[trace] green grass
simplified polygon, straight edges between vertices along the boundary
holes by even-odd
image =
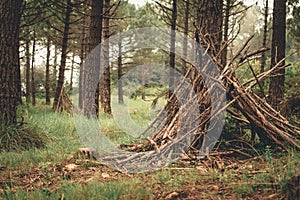
[[[84,200],[97,199],[110,200],[118,200],[122,195],[122,199],[130,200],[133,199],[154,199],[154,191],[160,189],[163,185],[165,192],[170,192],[183,189],[182,186],[186,184],[194,183],[201,178],[196,170],[184,172],[176,170],[170,170],[164,169],[155,173],[150,176],[142,174],[130,179],[119,180],[114,182],[102,183],[98,181],[92,181],[85,185],[82,185],[69,182],[65,182],[65,184],[56,191],[52,192],[46,188],[39,189],[29,193],[23,190],[18,190],[17,192],[13,192],[8,189],[3,197],[7,199],[35,199],[44,199],[55,200],[60,199],[63,195],[65,199]]]
[[[59,163],[66,159],[69,156],[75,154],[79,147],[83,146],[79,137],[76,131],[76,128],[74,124],[74,119],[72,115],[68,113],[54,113],[50,106],[45,105],[42,101],[37,101],[37,105],[34,107],[25,105],[21,107],[19,112],[23,116],[27,126],[30,128],[35,129],[46,135],[48,141],[46,143],[44,148],[39,149],[33,148],[20,152],[16,151],[8,152],[0,152],[0,163],[4,164],[9,167],[13,167],[21,163],[26,166],[30,166],[34,163],[41,163],[50,162]],[[136,139],[122,130],[116,122],[114,118],[103,113],[100,113],[100,120],[101,131],[106,134],[109,139],[116,144],[136,142]],[[122,105],[123,109],[129,109],[133,123],[135,123],[143,129],[150,123],[152,119],[149,114],[152,101],[143,101],[139,99],[129,99],[128,104]],[[159,109],[163,104],[164,100],[159,101]]]
[[[81,144],[79,139],[75,131],[73,120],[71,115],[66,113],[58,114],[53,112],[49,106],[42,105],[38,105],[36,108],[29,107],[26,112],[27,114],[24,115],[25,122],[30,126],[36,128],[42,132],[46,133],[48,140],[43,149],[37,149],[33,148],[28,150],[21,153],[16,151],[8,152],[0,152],[0,163],[5,163],[7,166],[12,167],[21,163],[26,165],[30,165],[33,163],[38,163],[43,162],[52,161],[56,163],[60,162],[65,159],[69,155],[76,152],[78,148]]]
[[[205,191],[198,191],[202,199],[217,195],[217,191],[210,191],[209,186],[217,185],[233,189],[230,192],[235,194],[239,198],[255,194],[258,190],[271,189],[277,192],[284,190],[287,182],[295,173],[299,168],[300,158],[300,154],[294,150],[289,153],[281,153],[275,152],[268,148],[262,151],[263,155],[260,159],[251,161],[245,164],[245,168],[228,170],[214,169],[207,171],[195,168],[191,168],[183,170],[179,169],[166,168],[152,173],[142,173],[130,177],[124,176],[115,180],[104,182],[97,181],[97,177],[90,182],[83,184],[66,177],[59,181],[56,180],[56,172],[50,170],[53,166],[62,164],[71,156],[75,154],[79,147],[84,147],[77,133],[73,116],[67,113],[54,113],[50,107],[38,102],[37,107],[23,107],[21,111],[27,124],[34,127],[47,135],[48,140],[43,148],[32,148],[28,150],[4,152],[0,152],[0,166],[6,166],[5,172],[0,170],[0,173],[12,173],[15,169],[20,174],[26,173],[35,168],[40,169],[36,172],[47,181],[56,183],[56,189],[50,188],[34,188],[34,190],[29,192],[21,188],[16,191],[13,188],[15,181],[13,177],[9,177],[9,180],[5,180],[6,184],[2,189],[6,193],[0,193],[0,199],[16,200],[29,199],[50,199],[57,200],[64,196],[65,199],[154,199],[158,198],[163,199],[168,193],[185,190],[200,187]],[[137,140],[120,128],[113,117],[100,113],[100,120],[101,129],[109,139],[117,145],[123,143],[131,143]],[[152,119],[149,111],[152,101],[143,101],[139,99],[129,99],[129,103],[121,106],[129,109],[133,122],[141,126],[147,125]],[[103,167],[88,162],[82,164],[83,169],[87,169],[95,167],[99,170]],[[160,99],[159,106],[163,105],[164,100]]]
[[[242,195],[249,194],[258,190],[259,189],[266,189],[271,188],[275,190],[282,191],[286,189],[286,185],[293,175],[299,172],[300,155],[299,152],[293,151],[286,153],[280,153],[274,154],[268,147],[265,151],[265,154],[262,161],[258,162],[259,161],[253,161],[250,166],[255,166],[255,170],[258,173],[253,173],[249,170],[244,170],[240,175],[242,178],[240,182],[234,186],[235,192]]]

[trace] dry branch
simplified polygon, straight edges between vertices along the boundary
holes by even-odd
[[[243,50],[247,48],[247,44],[237,53],[225,67],[218,65],[220,74],[209,74],[212,62],[211,58],[201,63],[203,71],[201,72],[192,63],[186,62],[191,66],[185,75],[184,79],[190,81],[192,87],[188,89],[184,87],[183,80],[177,80],[177,87],[165,105],[157,116],[140,136],[147,139],[144,143],[133,145],[120,145],[127,150],[131,150],[135,152],[115,151],[106,156],[99,154],[100,160],[104,163],[108,162],[121,171],[140,171],[135,167],[142,165],[146,169],[151,170],[162,167],[166,165],[163,161],[173,159],[174,155],[180,155],[184,156],[187,152],[196,153],[202,157],[209,156],[210,147],[215,145],[215,141],[211,138],[207,137],[207,133],[212,130],[217,130],[220,122],[212,120],[217,119],[222,111],[228,109],[234,119],[251,126],[260,139],[260,142],[273,147],[288,150],[292,148],[300,150],[300,128],[291,124],[280,112],[276,110],[263,98],[255,94],[252,90],[253,84],[247,87],[247,84],[256,81],[254,84],[256,84],[268,76],[274,70],[279,69],[279,64],[268,71],[258,75],[245,83],[242,83],[236,75],[236,71],[239,67],[257,57],[268,49],[262,49],[246,54],[242,54]],[[213,87],[221,87],[223,85],[226,90],[227,101],[224,106],[223,101],[214,101],[220,109],[214,111],[210,92]],[[164,117],[163,110],[168,110],[168,117]],[[180,106],[180,99],[185,99],[185,103]],[[229,107],[234,107],[236,111],[234,111]],[[206,84],[208,79],[211,84]],[[208,74],[203,74],[202,72],[209,72]],[[216,98],[222,99],[222,95]]]
[[[253,85],[246,87],[246,84],[242,83],[235,74],[235,71],[242,65],[250,61],[253,57],[257,57],[261,53],[269,49],[264,48],[247,54],[242,55],[242,51],[248,45],[245,45],[231,61],[226,68],[223,68],[220,77],[215,77],[214,81],[220,80],[222,78],[223,83],[227,89],[228,104],[222,107],[226,109],[232,104],[243,116],[230,110],[230,112],[236,120],[251,125],[252,129],[256,132],[262,142],[273,147],[279,147],[287,150],[291,147],[300,150],[300,131],[299,127],[293,126],[280,112],[275,110],[272,106],[268,104],[266,100],[255,94],[251,89]],[[182,115],[182,107],[173,113],[173,119],[166,124],[164,120],[161,120],[160,115],[153,121],[147,129],[149,131],[164,124],[164,128],[158,132],[153,134],[152,140],[147,142],[140,148],[148,149],[160,149],[160,152],[164,146],[167,148],[169,147],[164,145],[174,143],[173,138],[176,136]],[[198,130],[194,132],[196,139],[203,138],[207,130],[207,124],[211,118],[211,112],[210,97],[207,92],[208,88],[203,88],[197,91],[197,99],[196,100],[199,104],[199,109],[201,110],[201,114],[200,118],[196,118],[190,117],[190,126],[197,126],[191,130]],[[189,70],[186,77],[189,77],[190,71],[198,73],[196,77],[193,79],[193,91],[196,91],[203,80],[201,75],[194,66],[194,70]],[[246,83],[254,80],[256,85],[260,81],[268,76],[273,71],[280,66],[278,64],[268,71],[258,75]],[[233,62],[240,56],[240,60],[236,63]],[[192,98],[188,100],[192,103],[195,99]],[[195,140],[192,144],[198,144]],[[173,102],[171,100],[167,102]],[[250,41],[248,40],[246,44]]]

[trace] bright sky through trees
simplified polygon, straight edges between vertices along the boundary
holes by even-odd
[[[243,2],[247,5],[252,5],[258,3],[259,6],[263,6],[264,5],[264,1],[262,0],[246,0]],[[129,2],[138,6],[139,7],[145,5],[147,1],[150,2],[153,0],[129,0]],[[271,1],[270,0],[269,5],[272,5],[273,3],[273,1]]]

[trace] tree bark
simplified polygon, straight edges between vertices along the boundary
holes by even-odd
[[[227,46],[229,30],[229,20],[230,16],[231,2],[233,0],[226,0],[226,4],[224,20],[224,31],[223,36],[224,34],[223,40],[223,44],[226,46],[223,48],[221,60],[221,64],[224,68],[226,66],[227,62],[228,47]]]
[[[209,48],[209,54],[214,58],[216,62],[220,63],[221,59],[220,54],[221,45],[222,41],[222,31],[223,19],[222,15],[223,1],[215,0],[205,0],[199,2],[199,6],[197,16],[198,14],[198,20],[197,24],[199,29],[198,31],[199,33],[201,46],[202,44],[204,48]]]
[[[86,16],[83,17],[83,23],[82,21],[83,26],[81,36],[81,41],[80,58],[80,64],[79,81],[79,94],[78,105],[80,109],[83,109],[83,87],[84,69],[84,65],[83,65],[85,54],[85,49],[86,45],[85,44],[86,33],[85,29],[86,21]]]
[[[85,88],[84,95],[84,100],[83,104],[84,108],[84,115],[88,117],[98,117],[99,113],[99,87],[100,65],[100,60],[99,58],[101,54],[101,49],[99,49],[98,56],[94,52],[91,56],[95,58],[90,58],[86,61],[85,65],[84,74],[84,83],[83,87]],[[92,0],[92,6],[91,15],[89,39],[89,52],[91,52],[96,46],[101,44],[102,36],[103,9],[103,0]]]
[[[109,52],[109,48],[110,26],[110,19],[109,21],[110,13],[110,0],[105,0],[105,9],[104,28],[104,41],[105,39],[104,45],[103,52],[104,50],[103,56],[104,54],[104,71],[101,78],[103,81],[103,86],[100,90],[102,100],[101,101],[103,109],[105,114],[111,114],[111,97],[110,78],[110,60],[109,56],[110,56]]]
[[[285,58],[286,33],[286,0],[274,0],[273,23],[272,43],[271,56],[271,67],[275,66],[278,63]],[[270,79],[269,92],[269,96],[268,101],[275,109],[280,110],[280,103],[283,101],[284,95],[285,68],[282,66],[286,65],[284,61],[280,63],[280,64],[277,70],[272,73]]]
[[[118,59],[118,100],[119,104],[123,104],[124,103],[123,92],[123,86],[122,79],[121,79],[123,74],[122,69],[122,44],[121,39],[118,45],[118,54],[119,52]]]
[[[169,86],[170,88],[174,87],[174,79],[175,61],[175,52],[176,34],[176,30],[177,12],[177,0],[173,0],[172,3],[172,12],[171,31],[170,48],[170,69],[171,67],[170,73]],[[169,97],[173,96],[172,95],[172,92],[169,92]]]
[[[267,0],[265,1],[264,16],[264,25],[263,38],[262,47],[266,47],[267,45],[267,41],[268,25],[268,17],[269,5],[268,7],[269,0]],[[265,71],[266,59],[266,53],[264,52],[262,52],[261,63],[260,69],[260,73],[263,73]],[[262,80],[261,84],[263,87],[264,89],[265,82],[263,81]]]
[[[26,95],[25,93],[26,98],[26,102],[29,103],[31,102],[31,89],[30,72],[30,40],[27,40],[25,45],[25,49],[26,65],[26,75],[25,79],[26,83]]]
[[[186,60],[187,57],[187,52],[188,50],[187,45],[188,41],[189,25],[189,18],[190,8],[190,4],[189,0],[186,0],[185,5],[186,3],[185,8],[185,18],[184,33],[183,50],[183,55]],[[187,64],[185,60],[183,60],[183,69],[184,75],[187,71]]]
[[[70,77],[70,88],[69,92],[70,90],[70,95],[72,95],[73,87],[73,80],[74,72],[75,58],[75,54],[73,51],[72,58],[71,70]]]
[[[51,52],[50,47],[51,49],[51,42],[50,37],[47,37],[47,48],[46,63],[46,67],[45,84],[46,100],[46,104],[49,105],[50,105],[51,101],[50,100],[50,56]]]
[[[67,6],[65,15],[64,28],[62,45],[61,62],[59,70],[59,75],[57,83],[56,89],[53,106],[53,110],[58,111],[60,107],[60,100],[64,84],[64,76],[66,64],[67,52],[68,43],[69,35],[70,21],[70,17],[72,10],[71,0],[68,0],[67,2]]]
[[[6,1],[1,1],[0,4],[0,70],[0,123],[4,125],[11,125],[17,123],[17,107],[20,103],[20,87],[17,85],[20,80],[19,72],[20,68],[19,57],[19,38],[20,24],[22,0],[8,0]]]
[[[145,77],[147,72],[145,70],[141,70],[140,77],[141,75],[141,99],[145,101],[146,100],[146,96],[145,85],[146,84],[145,81]]]
[[[57,64],[58,50],[57,45],[55,45],[54,52],[54,60],[53,65],[52,80],[52,95],[55,96],[55,92],[57,83]]]
[[[36,94],[35,77],[34,67],[35,63],[35,56],[36,40],[36,33],[34,29],[33,36],[33,43],[32,52],[31,73],[31,91],[32,101],[32,105],[35,106],[36,104]]]

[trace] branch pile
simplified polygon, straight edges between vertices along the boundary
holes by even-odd
[[[261,142],[274,147],[278,147],[287,150],[292,147],[300,151],[300,128],[293,125],[278,111],[268,104],[265,97],[260,97],[251,89],[258,84],[280,66],[280,63],[268,71],[262,73],[243,83],[239,79],[235,73],[238,68],[243,65],[248,63],[252,60],[258,58],[259,54],[267,49],[263,49],[247,54],[241,55],[242,49],[231,61],[226,67],[222,69],[219,77],[215,78],[213,86],[217,86],[218,81],[221,80],[226,89],[227,101],[226,105],[223,105],[221,110],[225,110],[231,105],[243,115],[232,116],[240,122],[249,124],[259,137]],[[190,92],[178,93],[185,96],[179,96],[172,95],[164,109],[168,111],[168,117],[165,117],[161,112],[157,117],[150,125],[144,133],[146,135],[152,132],[155,135],[147,137],[147,142],[142,145],[133,145],[129,149],[135,151],[141,151],[152,150],[161,151],[165,148],[169,148],[170,144],[181,140],[174,140],[182,130],[190,130],[179,137],[188,137],[194,133],[194,140],[190,141],[189,151],[208,152],[202,147],[214,146],[214,142],[205,136],[209,126],[216,128],[219,122],[214,122],[215,124],[211,125],[212,119],[216,117],[221,111],[213,110],[211,104],[211,97],[208,89],[203,80],[203,75],[192,66],[185,76],[192,81],[193,88]],[[195,100],[199,108],[198,110],[201,114],[186,112],[192,110],[195,105]],[[178,99],[189,98],[187,104],[179,106]],[[179,82],[177,90],[185,90]],[[205,66],[209,66],[212,61],[208,60]],[[238,62],[233,61],[240,57]],[[196,92],[196,96],[190,94]],[[181,124],[185,124],[184,128]],[[187,114],[190,116],[185,116]]]
[[[61,112],[66,111],[70,113],[74,112],[73,111],[73,105],[71,100],[66,92],[64,88],[61,91],[60,95],[58,99],[57,106],[53,105],[53,110],[54,108],[55,112]]]
[[[248,63],[251,69],[250,61],[259,57],[259,54],[267,50],[262,49],[246,54],[241,54],[247,44],[237,53],[225,67],[218,65],[211,59],[207,59],[209,51],[201,52],[201,58],[198,63],[201,67],[197,67],[192,63],[187,63],[191,65],[182,79],[175,79],[175,86],[169,93],[169,99],[164,107],[148,127],[141,135],[141,139],[147,138],[139,144],[129,145],[121,145],[119,149],[114,149],[113,152],[103,152],[96,150],[93,153],[93,157],[104,163],[107,163],[121,171],[138,172],[145,170],[153,170],[167,165],[175,159],[187,154],[187,152],[196,153],[202,157],[206,156],[214,147],[217,142],[220,135],[214,133],[222,132],[224,121],[224,116],[223,112],[233,106],[238,112],[230,112],[233,118],[237,120],[241,123],[245,123],[251,126],[260,139],[266,145],[287,150],[290,148],[300,150],[300,128],[293,125],[278,111],[268,104],[265,97],[260,97],[253,91],[253,87],[258,84],[275,70],[279,69],[280,63],[268,71],[262,73],[243,83],[239,79],[235,74],[238,68]],[[212,66],[217,66],[218,72],[212,70]],[[155,106],[156,99],[153,106]]]

